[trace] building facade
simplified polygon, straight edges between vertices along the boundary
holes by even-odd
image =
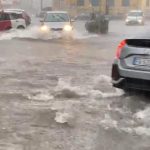
[[[102,13],[108,13],[111,15],[122,15],[128,12],[129,10],[134,9],[140,9],[146,12],[150,12],[150,0],[53,0],[53,5],[54,9],[58,9],[71,11],[69,12],[73,14],[74,14],[82,12],[88,12],[93,10],[98,11]]]

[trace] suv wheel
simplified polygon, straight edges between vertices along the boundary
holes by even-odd
[[[7,27],[6,30],[11,30],[12,28],[11,27]]]
[[[22,30],[26,28],[23,26],[19,26],[16,28]]]

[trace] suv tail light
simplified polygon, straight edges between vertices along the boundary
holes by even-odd
[[[22,18],[25,19],[26,19],[26,17],[24,13],[22,13]]]
[[[123,48],[126,44],[126,40],[123,40],[123,42],[122,40],[118,46],[116,53],[116,58],[119,59],[121,54],[121,52]]]

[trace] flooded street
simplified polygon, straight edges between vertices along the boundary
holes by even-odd
[[[111,67],[115,54],[116,48],[119,42],[125,38],[133,36],[138,33],[148,30],[150,23],[147,21],[145,26],[125,26],[124,21],[112,21],[110,24],[110,30],[108,35],[91,35],[85,31],[83,22],[75,22],[75,28],[74,35],[72,40],[68,40],[58,37],[51,37],[43,40],[37,33],[37,27],[31,27],[24,31],[11,31],[7,33],[1,33],[0,38],[0,92],[0,150],[128,150],[150,150],[150,105],[149,100],[150,96],[139,93],[126,94],[121,90],[112,87],[110,75],[111,73]]]

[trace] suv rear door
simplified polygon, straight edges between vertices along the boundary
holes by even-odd
[[[27,26],[31,24],[31,19],[29,15],[25,12],[22,13],[24,19],[25,19],[26,24]]]
[[[8,30],[12,28],[12,24],[11,23],[9,14],[4,12],[0,12],[0,31],[7,30]]]
[[[25,28],[25,21],[22,15],[22,13],[20,13],[10,12],[10,16],[13,29],[14,28],[19,28],[17,27],[21,26]]]

